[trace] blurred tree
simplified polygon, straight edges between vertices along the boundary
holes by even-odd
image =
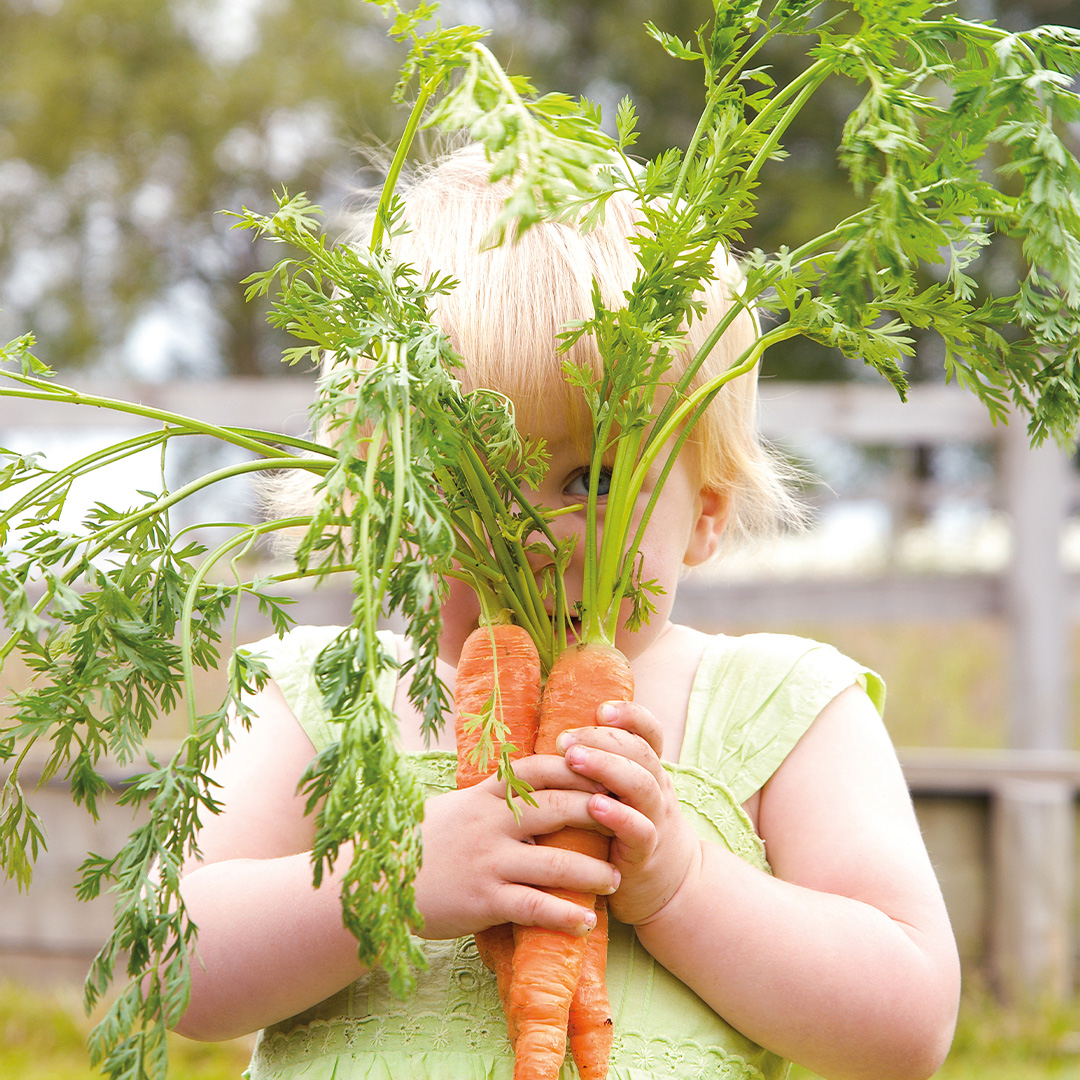
[[[499,55],[512,56],[515,70],[531,76],[541,89],[558,89],[595,100],[612,121],[618,101],[628,93],[639,108],[642,136],[636,148],[646,158],[689,139],[704,97],[697,65],[672,61],[640,27],[648,20],[688,41],[694,41],[697,29],[711,17],[712,4],[706,0],[493,0],[487,5]],[[788,157],[764,173],[757,218],[743,239],[744,247],[774,250],[785,244],[793,247],[823,232],[860,202],[836,163],[843,122],[862,97],[862,88],[839,79],[824,85],[812,108],[804,109],[785,141]],[[1024,30],[1043,23],[1080,24],[1080,0],[957,0],[960,14],[995,22],[1010,30]],[[862,366],[844,359],[838,352],[798,338],[769,353],[763,365],[767,374],[788,379],[850,378],[864,374]],[[782,82],[804,65],[807,38],[786,38],[762,58]],[[912,379],[941,378],[941,363],[929,336],[909,366]],[[1017,275],[1008,244],[1001,244],[983,262],[981,276],[988,281]]]
[[[64,368],[89,362],[154,378],[209,371],[254,374],[279,367],[280,341],[267,326],[261,308],[244,303],[240,280],[268,259],[217,210],[248,205],[266,209],[276,187],[307,191],[330,207],[340,205],[355,142],[389,135],[389,91],[401,59],[388,42],[381,13],[352,0],[6,0],[0,6],[0,39],[5,43],[0,78],[0,327],[6,339],[31,328],[39,337],[41,354]]]
[[[216,211],[248,205],[265,209],[276,187],[303,190],[331,211],[341,205],[361,163],[354,146],[396,138],[400,116],[388,100],[400,59],[379,11],[357,0],[0,0],[0,38],[5,45],[0,77],[0,338],[34,329],[43,356],[64,367],[88,362],[158,378],[207,371],[253,374],[278,370],[282,339],[265,324],[262,307],[244,304],[240,279],[271,260]],[[647,19],[687,40],[711,16],[711,0],[444,0],[442,18],[491,26],[493,49],[513,70],[531,76],[540,88],[585,95],[600,104],[610,120],[622,95],[631,94],[642,117],[638,150],[645,158],[688,139],[702,102],[699,68],[671,60],[641,28]],[[742,243],[771,249],[815,235],[856,199],[835,161],[843,121],[861,95],[857,87],[838,81],[827,86],[787,139],[788,158],[767,173],[757,219]],[[1043,22],[1078,22],[1079,0],[960,0],[961,11],[1017,29]],[[800,342],[767,358],[766,371],[784,377],[851,377],[861,370],[830,350]],[[781,78],[792,73],[804,50],[803,39],[791,39],[767,58]],[[917,378],[937,367],[931,354],[911,366]],[[1008,274],[1011,267],[993,265],[986,272]]]

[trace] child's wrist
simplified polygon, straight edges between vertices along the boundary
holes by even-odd
[[[696,902],[703,861],[700,841],[695,840],[690,861],[682,878],[652,912],[636,921],[634,925],[639,932],[644,931],[647,935],[652,932],[663,934],[668,926],[685,926],[683,920],[689,916]]]

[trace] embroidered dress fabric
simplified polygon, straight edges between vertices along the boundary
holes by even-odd
[[[259,1080],[512,1080],[513,1060],[493,975],[481,964],[472,938],[422,942],[429,966],[418,975],[416,991],[404,1002],[391,995],[385,975],[377,970],[307,1011],[260,1032],[246,1079]],[[763,844],[740,805],[764,784],[823,707],[839,692],[856,682],[865,688],[880,711],[885,690],[878,676],[826,645],[787,635],[757,634],[740,637],[716,636],[708,644],[693,685],[680,761],[668,764],[681,804],[701,838],[723,845],[764,872],[769,872]],[[776,1080],[788,1076],[788,1063],[736,1032],[641,947],[632,928],[611,920],[607,981],[616,1025],[609,1080]],[[318,752],[336,737],[313,679],[314,659],[341,628],[305,627],[245,648],[264,662]],[[413,755],[413,763],[429,796],[454,788],[455,755],[433,751]],[[577,1074],[569,1054],[559,1080],[575,1080]],[[379,693],[391,701],[394,689],[390,679]]]

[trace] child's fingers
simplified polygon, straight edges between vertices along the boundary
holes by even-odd
[[[599,729],[615,729],[627,731],[639,737],[649,744],[658,759],[662,758],[664,742],[662,726],[653,713],[637,703],[630,701],[610,701],[602,704],[597,711],[597,721]]]
[[[594,823],[589,811],[589,797],[601,790],[601,786],[592,781],[586,790],[535,790],[532,794],[532,804],[527,804],[522,800],[515,819],[504,823],[505,833],[515,840],[524,841],[556,832],[565,827],[593,829]]]
[[[649,773],[659,782],[664,773],[663,765],[648,743],[638,737],[627,732],[607,730],[596,728],[579,728],[562,733],[557,740],[557,750],[566,757],[574,747],[584,747],[622,758]],[[581,773],[577,762],[570,768],[579,775],[591,775]]]
[[[545,889],[565,889],[587,894],[607,896],[615,892],[621,882],[621,874],[606,860],[552,846],[520,844],[500,862],[499,871],[505,881]]]
[[[596,916],[594,910],[558,895],[541,889],[508,883],[496,890],[492,925],[509,922],[525,926],[538,926],[582,937],[596,926]]]
[[[621,753],[579,742],[571,745],[566,751],[565,760],[569,769],[654,820],[662,812],[668,784],[658,763],[655,771],[645,764]]]
[[[672,817],[667,786],[662,786],[648,769],[621,755],[579,743],[571,746],[566,753],[567,765],[602,785],[603,790],[587,797],[587,808],[594,822],[613,837],[611,857],[614,864],[632,870],[643,865],[656,849],[661,825]]]
[[[513,761],[514,775],[535,791],[563,789],[585,791],[599,790],[595,783],[570,769],[561,755],[537,754]],[[493,774],[476,786],[502,798],[505,794],[506,782]]]
[[[656,850],[659,836],[656,825],[649,817],[623,802],[603,794],[596,794],[590,798],[589,808],[594,821],[605,830],[612,834],[611,855],[613,862],[630,873],[644,865]]]
[[[423,860],[415,881],[416,903],[424,921],[423,935],[434,938],[458,937],[501,921],[535,922],[574,933],[582,932],[583,906],[566,899],[554,904],[526,894],[557,888],[609,895],[617,888],[619,876],[607,860],[532,843],[533,838],[553,832],[568,824],[597,831],[587,803],[597,787],[589,784],[589,790],[539,789],[534,793],[536,805],[523,804],[516,818],[506,804],[501,789],[489,791],[480,783],[471,788],[450,791],[427,799],[422,827]],[[553,758],[553,764],[570,774],[562,758]],[[502,892],[508,884],[525,891]]]
[[[662,771],[661,754],[663,739],[660,725],[648,710],[629,702],[605,704],[598,709],[598,717],[608,717],[607,722],[592,726],[570,729],[561,733],[556,742],[557,751],[564,753],[574,744],[581,744],[607,750],[635,761],[657,776]]]
[[[690,872],[696,856],[700,858],[700,843],[677,809],[669,804],[657,818],[650,818],[632,806],[602,793],[590,797],[590,812],[599,827],[612,834],[608,856],[621,875],[620,888],[608,900],[610,912],[621,921],[636,925],[650,919],[670,901]]]
[[[567,826],[594,830],[595,824],[587,809],[590,795],[603,790],[603,785],[583,774],[574,771],[562,756],[554,755],[537,755],[515,763],[515,772],[518,778],[528,784],[532,790],[525,796],[515,797],[512,810],[506,804],[506,782],[491,776],[475,787],[489,796],[485,806],[476,810],[492,820],[492,827],[518,842],[555,832]]]

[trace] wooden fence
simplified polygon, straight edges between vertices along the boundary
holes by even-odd
[[[1080,589],[1061,558],[1061,537],[1076,500],[1069,454],[1054,446],[1029,450],[1022,424],[992,429],[982,406],[966,393],[946,388],[916,388],[903,406],[890,388],[878,385],[772,385],[762,387],[762,427],[768,438],[796,445],[814,437],[881,446],[906,447],[962,442],[992,445],[999,459],[994,498],[1012,521],[1010,559],[1002,572],[955,574],[890,573],[870,578],[689,580],[681,587],[675,617],[707,630],[719,628],[734,610],[742,623],[998,618],[1009,627],[1010,685],[1009,749],[982,752],[902,750],[902,760],[932,856],[939,872],[967,969],[984,971],[1007,998],[1072,993],[1077,979],[1078,914],[1077,793],[1080,788],[1080,755],[1071,748],[1068,641],[1080,614]],[[131,824],[125,813],[110,805],[96,827],[50,783],[36,795],[52,839],[29,897],[0,882],[0,974],[67,975],[81,970],[108,929],[108,901],[78,906],[71,891],[77,865],[88,850],[113,851]],[[153,404],[215,422],[299,433],[306,427],[307,387],[299,380],[174,385],[94,384],[94,393]],[[37,405],[0,398],[0,444],[13,431],[31,428],[74,433],[82,429],[122,427],[132,421],[99,410]],[[299,618],[310,621],[340,621],[346,609],[342,595],[325,590],[299,596]],[[251,624],[251,637],[266,630]]]

